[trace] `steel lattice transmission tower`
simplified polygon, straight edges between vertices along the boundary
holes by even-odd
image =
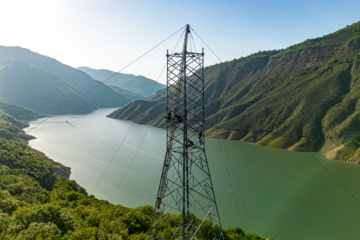
[[[149,239],[224,239],[207,160],[205,152],[204,125],[204,53],[187,52],[187,45],[188,36],[191,27],[187,25],[182,53],[167,54],[167,106],[166,111],[167,133],[167,149],[162,172]]]

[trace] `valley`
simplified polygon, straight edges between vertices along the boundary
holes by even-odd
[[[184,116],[190,112],[194,118],[190,136],[184,134],[183,151],[190,148],[196,154],[192,137],[199,139],[199,145],[205,146],[223,229],[226,240],[290,239],[356,239],[360,232],[354,225],[360,213],[359,207],[360,139],[360,21],[330,34],[304,41],[286,48],[259,52],[240,58],[204,67],[204,98],[190,99],[201,107],[184,110]],[[85,67],[75,68],[25,48],[0,46],[0,239],[92,239],[125,239],[132,240],[147,239],[161,174],[166,148],[166,118],[178,127],[186,129],[179,119],[178,102],[174,101],[175,108],[169,111],[166,86],[142,75],[119,73],[110,70]],[[195,70],[188,80],[195,85],[199,79]],[[172,87],[181,86],[174,74]],[[167,226],[159,232],[165,236],[169,230]],[[201,141],[205,129],[206,145]],[[215,234],[200,228],[208,236]],[[186,36],[191,31],[187,24]],[[169,212],[170,219],[177,217]]]
[[[360,166],[328,160],[319,153],[301,153],[282,150],[234,141],[206,138],[206,150],[218,203],[222,223],[224,228],[240,226],[247,232],[255,232],[261,236],[270,236],[276,239],[335,239],[342,238],[349,239],[356,238],[360,233],[351,227],[359,214],[358,207],[360,196],[357,190],[360,184],[356,179],[360,172]],[[37,138],[29,142],[31,146],[44,152],[50,157],[71,168],[72,172],[71,179],[75,179],[90,194],[94,194],[97,198],[107,200],[113,203],[131,207],[148,205],[153,206],[155,201],[159,178],[165,152],[165,130],[146,125],[139,125],[129,121],[117,120],[104,117],[115,109],[101,109],[92,113],[83,115],[65,115],[54,117],[31,132]],[[30,122],[30,128],[41,120]]]

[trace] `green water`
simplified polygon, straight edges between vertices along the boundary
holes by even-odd
[[[256,146],[252,144],[226,140],[206,139],[206,151],[212,177],[222,224],[224,228],[235,226],[241,227],[247,232],[254,232],[264,237],[272,237],[278,240],[293,239],[360,239],[360,228],[356,225],[360,215],[360,166],[327,160],[319,153],[296,153],[288,151]],[[86,115],[66,115],[54,117],[28,133],[38,138],[29,142],[31,146],[45,153],[55,160],[71,168],[72,172],[71,176],[91,194],[114,203],[132,207],[149,204],[154,206],[165,149],[165,131],[151,126],[139,125],[126,121],[110,119],[103,117],[113,109],[102,109]],[[39,120],[30,123],[30,128],[43,120]]]

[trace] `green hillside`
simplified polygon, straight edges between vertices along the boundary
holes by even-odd
[[[111,76],[113,76],[108,80],[104,83],[110,86],[114,86],[131,92],[135,94],[141,95],[147,98],[153,95],[158,91],[165,88],[165,85],[159,83],[143,76],[137,76],[130,74],[116,73],[112,71],[101,69],[102,70],[97,70],[86,67],[81,67],[77,69],[79,69],[90,75],[95,80],[103,81],[107,79]]]
[[[0,109],[4,112],[15,117],[16,119],[21,120],[30,120],[39,118],[44,116],[31,110],[21,106],[7,103],[1,102],[0,103]]]
[[[2,101],[21,105],[40,113],[53,113],[72,102],[73,100],[78,99],[75,103],[66,108],[62,113],[82,113],[89,112],[97,108],[122,106],[131,101],[122,95],[114,91],[108,86],[93,79],[86,73],[63,64],[54,59],[35,53],[23,48],[17,47],[8,47],[0,46],[0,79],[1,89],[0,100]],[[83,98],[79,97],[87,93]]]
[[[359,79],[360,59],[360,23],[356,23],[327,36],[306,41],[283,50],[261,52],[242,58],[205,68],[206,136],[211,137],[253,142],[262,145],[299,151],[319,151],[325,154],[328,158],[354,162],[360,162],[360,130],[359,126],[360,108],[360,83]],[[112,117],[132,120],[136,122],[164,126],[165,98],[165,90],[146,101],[136,101],[118,110],[110,115]]]
[[[48,239],[93,239],[106,240],[110,239],[137,240],[147,239],[153,213],[153,207],[145,206],[131,209],[120,205],[114,205],[106,201],[96,199],[93,195],[88,195],[84,189],[77,185],[75,181],[71,181],[56,174],[54,169],[64,167],[52,163],[51,167],[46,156],[39,154],[28,146],[26,140],[28,136],[19,129],[17,120],[7,114],[0,112],[0,239],[25,239],[29,240]],[[239,228],[231,228],[225,231],[225,239],[258,240],[264,239],[254,234],[245,233]],[[211,239],[211,232],[202,232]],[[164,235],[169,230],[165,228]]]

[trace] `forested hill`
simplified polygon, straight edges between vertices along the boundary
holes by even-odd
[[[0,101],[21,105],[26,107],[39,113],[53,113],[68,105],[61,113],[82,113],[89,112],[97,108],[112,107],[119,107],[124,105],[132,100],[114,91],[110,87],[95,80],[85,73],[79,70],[63,64],[52,58],[41,55],[20,47],[10,47],[0,46]],[[87,93],[83,98],[79,97]],[[72,103],[76,98],[76,102]]]
[[[51,162],[52,168],[47,158],[30,148],[27,144],[28,135],[21,131],[18,126],[19,122],[11,116],[0,111],[0,235],[0,239],[26,239],[30,240],[41,239],[104,239],[143,240],[148,239],[148,234],[153,214],[153,208],[149,206],[134,208],[129,208],[119,205],[114,205],[106,201],[96,199],[93,195],[89,196],[75,181],[71,181],[56,174],[55,170],[63,167]],[[265,240],[255,234],[245,233],[238,226],[224,231],[226,240],[242,239],[247,240]],[[201,229],[202,233],[210,239],[212,232]],[[164,228],[164,235],[171,230]]]
[[[279,148],[285,148],[296,151],[319,151],[325,154],[328,158],[345,160],[355,162],[360,162],[360,75],[360,23],[356,23],[330,35],[306,41],[283,50],[277,50],[257,53],[249,56],[209,67],[205,68],[206,128],[206,136],[211,137],[254,142],[258,144]],[[165,100],[166,92],[162,91],[147,101],[136,101],[109,115],[114,118],[128,119],[140,123],[152,124],[160,127],[164,126]]]
[[[36,119],[42,117],[44,117],[44,115],[41,115],[31,110],[21,106],[8,103],[5,103],[0,101],[0,110],[14,117],[19,120],[29,120]]]

